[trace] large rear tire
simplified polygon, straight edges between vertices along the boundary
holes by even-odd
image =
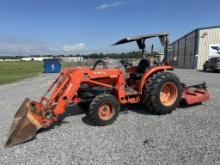
[[[113,96],[109,94],[100,94],[94,98],[90,104],[89,108],[89,112],[88,115],[92,122],[96,125],[102,126],[112,124],[116,119],[119,113],[120,109],[120,104],[117,99]]]
[[[179,79],[175,74],[168,72],[160,72],[158,73],[153,75],[149,80],[146,85],[144,93],[144,99],[143,101],[147,109],[151,111],[153,113],[161,115],[164,114],[171,113],[178,106],[181,99],[182,93],[183,90]]]

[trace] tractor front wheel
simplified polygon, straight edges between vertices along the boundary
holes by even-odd
[[[145,89],[144,97],[144,101],[143,101],[147,108],[149,110],[153,113],[159,114],[160,115],[170,113],[177,107],[181,99],[182,93],[182,87],[179,79],[175,74],[168,72],[161,72],[152,76],[147,83]]]
[[[78,107],[79,106],[81,110],[83,110],[84,113],[85,111],[85,114],[88,114],[90,102],[80,102],[82,103],[78,103]]]
[[[117,99],[113,96],[109,94],[100,94],[94,98],[90,104],[89,108],[89,112],[88,115],[92,122],[96,125],[102,126],[112,124],[116,119],[119,113],[120,109],[120,104]]]

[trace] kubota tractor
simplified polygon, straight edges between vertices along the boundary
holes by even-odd
[[[81,67],[76,67],[63,70],[57,78],[51,85],[44,96],[42,97],[40,102],[33,101],[27,98],[23,103],[15,115],[9,134],[9,137],[5,145],[7,147],[33,139],[39,129],[46,128],[61,120],[61,118],[69,104],[78,104],[81,108],[85,110],[87,115],[94,124],[102,126],[113,123],[119,114],[120,110],[120,105],[143,102],[147,110],[160,115],[170,113],[177,107],[180,101],[183,101],[190,105],[196,103],[200,103],[209,99],[205,84],[201,84],[188,87],[184,85],[174,73],[168,71],[173,69],[173,67],[165,64],[167,55],[168,43],[168,33],[162,33],[158,34],[139,36],[122,39],[114,44],[115,45],[122,44],[133,41],[137,42],[139,49],[141,49],[143,57],[137,66],[128,65],[125,61],[122,67],[109,68],[105,62],[99,59],[94,65],[93,68]],[[161,42],[165,49],[165,57],[163,62],[156,66],[150,66],[149,61],[145,57],[145,39],[159,37]],[[100,63],[103,68],[96,68]]]

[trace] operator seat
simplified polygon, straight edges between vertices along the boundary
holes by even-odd
[[[135,80],[141,79],[141,78],[144,72],[145,74],[146,70],[146,69],[150,67],[150,64],[148,60],[146,59],[141,59],[137,67],[137,69],[136,73],[131,74],[131,78]]]

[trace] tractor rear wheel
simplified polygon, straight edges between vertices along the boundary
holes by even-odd
[[[168,72],[159,72],[151,77],[147,83],[145,89],[144,95],[144,99],[143,101],[148,110],[149,110],[153,113],[161,115],[164,114],[171,113],[178,105],[181,99],[182,93],[183,90],[179,79],[175,74]]]
[[[112,124],[116,119],[119,113],[120,109],[120,104],[117,99],[113,96],[109,94],[100,94],[94,98],[90,104],[89,108],[89,112],[88,115],[92,122],[96,125],[102,126]]]

